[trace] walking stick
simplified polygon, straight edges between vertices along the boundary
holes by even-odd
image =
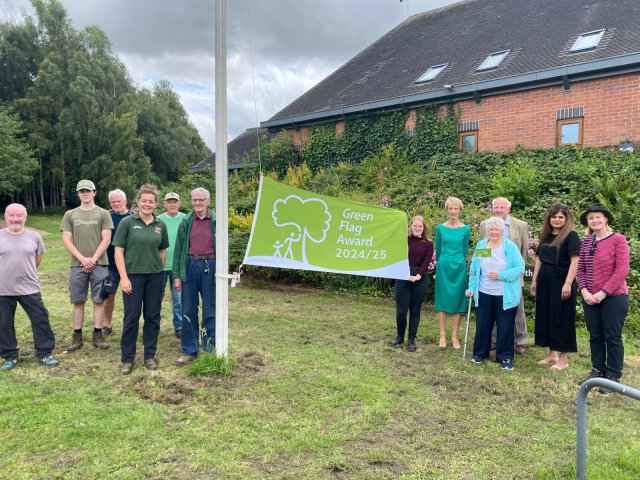
[[[470,316],[471,312],[472,296],[469,297],[468,305],[468,309],[467,313],[466,322],[465,334],[463,352],[462,359],[464,362],[466,355],[467,343],[468,339],[468,335]]]

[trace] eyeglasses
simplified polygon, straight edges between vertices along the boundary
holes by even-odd
[[[205,198],[201,198],[203,199],[197,198],[193,198],[191,199],[192,203],[206,202],[209,199]]]
[[[592,237],[592,242],[588,254],[589,252],[589,256],[594,256],[597,248],[597,242],[594,234]]]

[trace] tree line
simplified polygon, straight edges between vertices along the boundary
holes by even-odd
[[[160,81],[150,89],[136,88],[125,67],[113,52],[109,38],[98,26],[90,25],[78,30],[73,27],[65,9],[58,0],[31,0],[36,14],[32,17],[25,14],[19,21],[4,20],[0,22],[0,197],[10,201],[20,201],[29,208],[64,207],[75,202],[75,182],[81,178],[92,178],[102,196],[112,188],[121,188],[131,196],[139,185],[149,182],[163,184],[177,180],[186,168],[207,157],[210,153],[168,82]]]

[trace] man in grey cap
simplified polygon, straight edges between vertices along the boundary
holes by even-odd
[[[158,216],[159,220],[166,224],[167,228],[170,246],[166,250],[166,260],[164,270],[164,284],[163,291],[166,291],[167,279],[169,282],[172,300],[172,304],[173,326],[176,337],[180,339],[182,328],[182,306],[181,293],[175,289],[172,271],[174,249],[179,226],[187,214],[179,211],[181,205],[179,195],[174,192],[168,192],[164,198],[164,204],[166,212]]]
[[[65,213],[61,225],[63,244],[71,255],[70,282],[69,281],[70,300],[73,305],[73,326],[74,330],[72,342],[67,351],[75,351],[83,346],[82,328],[84,320],[84,312],[89,284],[91,288],[91,299],[93,303],[93,345],[98,348],[105,349],[109,347],[108,343],[104,340],[101,329],[104,312],[104,297],[103,293],[105,279],[108,275],[108,262],[106,251],[111,241],[111,231],[113,223],[109,212],[96,205],[94,201],[96,190],[94,183],[89,180],[80,180],[77,185],[76,190],[81,202],[80,206]]]

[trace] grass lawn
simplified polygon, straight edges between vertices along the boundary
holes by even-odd
[[[68,256],[60,241],[59,217],[31,215],[27,225],[49,232],[44,238],[48,249],[40,269],[43,292],[57,340],[55,354],[62,364],[50,370],[36,365],[29,322],[19,308],[16,322],[22,363],[0,376],[0,479],[248,479],[255,478],[304,479],[575,479],[577,382],[590,370],[588,335],[579,329],[579,353],[570,356],[571,368],[558,373],[536,364],[546,351],[531,346],[525,355],[516,357],[514,371],[506,372],[493,362],[477,365],[461,361],[461,351],[438,349],[436,313],[425,305],[416,354],[386,346],[394,334],[394,305],[392,299],[363,298],[243,279],[238,287],[229,291],[229,356],[236,363],[230,376],[191,376],[173,363],[180,353],[178,340],[173,337],[168,294],[165,300],[159,346],[160,370],[150,373],[141,366],[141,344],[136,368],[130,377],[120,375],[119,346],[122,312],[119,299],[110,350],[95,350],[88,341],[79,352],[64,353],[72,334],[67,276]],[[589,394],[588,441],[588,474],[590,479],[636,479],[640,477],[640,403],[626,396]],[[625,383],[640,389],[640,342],[626,338]],[[85,341],[90,331],[91,321],[85,323]]]

